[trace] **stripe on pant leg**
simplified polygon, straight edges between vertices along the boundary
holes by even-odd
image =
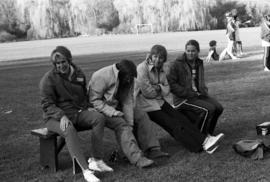
[[[202,132],[206,122],[206,120],[208,116],[208,110],[207,109],[200,106],[199,106],[185,102],[186,103],[182,103],[185,104],[189,106],[195,107],[196,108],[201,109],[206,112],[203,122],[203,123],[200,130]]]

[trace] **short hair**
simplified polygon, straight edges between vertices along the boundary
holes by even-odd
[[[197,50],[199,53],[200,51],[200,47],[198,41],[197,41],[193,39],[192,39],[188,41],[187,42],[185,46],[185,50],[189,44],[190,45],[194,46]]]
[[[216,46],[217,42],[215,40],[211,40],[209,43],[209,45],[210,47],[215,46]]]
[[[165,47],[161,45],[155,45],[151,48],[150,52],[150,56],[155,55],[159,55],[159,56],[164,58],[164,62],[168,61],[167,60],[167,51]]]
[[[137,70],[136,66],[132,61],[125,59],[121,60],[120,62],[116,63],[116,66],[119,71],[119,74],[122,75],[129,75],[133,77],[137,77]]]
[[[55,63],[56,59],[55,59],[60,52],[60,55],[66,58],[69,63],[73,62],[72,61],[72,55],[70,50],[64,46],[58,46],[52,51],[51,55],[51,59],[52,63]]]

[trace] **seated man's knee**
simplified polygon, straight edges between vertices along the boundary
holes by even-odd
[[[90,117],[89,119],[93,120],[93,127],[98,126],[104,126],[106,121],[105,116],[102,114],[98,112],[94,112]]]

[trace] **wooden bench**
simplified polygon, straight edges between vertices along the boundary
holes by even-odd
[[[59,136],[57,133],[50,131],[49,132],[47,128],[41,128],[37,129],[31,130],[31,134],[39,137],[40,145],[40,163],[43,168],[50,168],[48,169],[52,171],[55,172],[58,170],[58,155],[64,146],[65,145],[65,141],[64,137]],[[73,174],[77,174],[77,173],[81,172],[81,169],[77,162],[73,160]]]

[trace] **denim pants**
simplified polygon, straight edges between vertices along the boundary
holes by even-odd
[[[51,120],[47,121],[46,126],[49,130],[57,133],[61,136],[65,138],[66,144],[71,157],[77,161],[80,166],[83,170],[88,169],[88,165],[85,157],[80,145],[80,140],[78,136],[78,131],[88,130],[91,129],[91,138],[92,154],[94,158],[102,158],[103,156],[103,138],[105,122],[105,117],[101,114],[99,112],[86,110],[79,113],[76,120],[72,121],[73,125],[69,125],[64,132],[60,128],[60,122],[54,119],[49,119]]]
[[[152,148],[160,148],[160,145],[158,140],[157,140],[155,132],[153,128],[153,124],[149,118],[146,113],[139,109],[135,108],[134,113],[135,113],[134,118],[134,125],[133,127],[127,124],[123,117],[106,117],[106,126],[111,129],[115,131],[117,141],[122,151],[132,164],[136,164],[136,163],[142,156],[144,151],[145,151]]]
[[[195,123],[200,131],[205,134],[209,134],[212,135],[216,126],[218,118],[222,114],[223,110],[223,108],[221,104],[213,98],[212,98],[208,96],[200,96],[193,99],[188,100],[179,107],[177,108],[180,112],[185,114],[191,121],[195,122]]]
[[[184,115],[173,108],[166,102],[161,106],[161,110],[154,111],[148,112],[148,116],[149,115],[151,120],[155,122],[159,125],[171,135],[175,139],[183,144],[183,146],[192,152],[198,152],[202,150],[202,145],[206,137],[206,135],[200,132],[196,126],[192,124],[188,118]]]

